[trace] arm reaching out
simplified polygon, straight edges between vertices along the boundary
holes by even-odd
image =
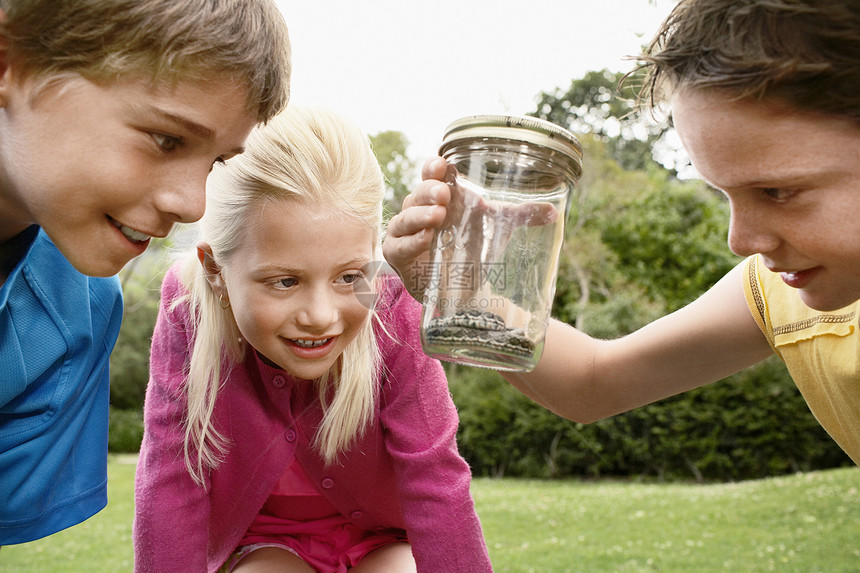
[[[743,263],[736,267],[698,299],[678,311],[663,317],[627,336],[614,340],[597,340],[560,321],[552,320],[548,329],[544,351],[536,368],[530,373],[501,372],[502,376],[531,399],[563,417],[586,424],[620,413],[720,380],[770,356],[773,352],[766,338],[751,315],[744,299],[742,279]]]
[[[530,373],[501,372],[503,376],[528,397],[565,418],[587,423],[617,414],[724,378],[768,357],[773,351],[751,315],[744,299],[741,264],[697,300],[677,311],[617,340],[597,340],[560,321],[552,320],[547,331],[546,344],[538,366]],[[426,163],[422,172],[423,181],[405,201],[403,211],[391,220],[383,249],[386,259],[397,270],[411,295],[420,301],[426,286],[422,281],[421,265],[429,262],[429,250],[434,234],[448,218],[449,211],[462,208],[463,199],[455,196],[470,191],[444,183],[448,166],[442,158],[434,158]]]

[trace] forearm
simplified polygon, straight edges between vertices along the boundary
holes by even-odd
[[[193,482],[182,458],[181,433],[174,429],[176,421],[173,416],[163,414],[167,408],[160,408],[158,413],[146,411],[146,429],[135,481],[135,496],[136,504],[134,524],[135,571],[145,572],[162,570],[166,567],[177,570],[204,571],[206,562],[208,503],[205,487]]]
[[[656,322],[627,337],[609,341],[594,339],[561,322],[553,322],[548,330],[547,343],[538,366],[530,373],[501,373],[509,382],[530,398],[560,416],[582,423],[589,423],[618,414],[712,381],[705,370],[692,374],[696,369],[695,361],[702,357],[697,349],[682,344],[665,345],[666,338],[660,339]]]
[[[144,409],[144,434],[135,481],[135,518],[133,532],[135,552],[135,572],[159,571],[169,568],[174,570],[203,571],[206,567],[208,507],[207,486],[200,486],[193,481],[184,462],[184,424],[186,405],[184,377],[187,354],[191,341],[184,307],[171,312],[168,308],[176,293],[176,277],[171,273],[166,280],[169,284],[162,290],[162,301],[151,344],[150,375]]]
[[[548,329],[546,346],[538,366],[531,373],[503,373],[504,377],[528,396],[563,417],[586,423],[617,414],[722,379],[773,354],[766,339],[755,323],[744,300],[738,267],[696,301],[684,308],[654,322],[625,337],[609,341],[596,340],[559,321],[552,321]]]
[[[585,334],[564,323],[553,319],[548,326],[545,345],[540,360],[535,369],[528,373],[505,371],[500,372],[505,379],[526,396],[539,404],[561,416],[577,421],[591,421],[585,413],[588,408],[583,402],[587,397],[587,389],[594,384],[594,362],[599,342]]]

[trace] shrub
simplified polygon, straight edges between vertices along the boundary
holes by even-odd
[[[111,407],[109,421],[108,451],[115,453],[135,453],[139,451],[143,436],[143,415],[141,410],[123,410]]]
[[[668,480],[727,481],[749,479],[851,465],[851,461],[817,423],[781,363],[775,357],[726,380],[587,425],[563,419],[527,399],[493,371],[447,366],[452,394],[460,415],[459,448],[477,476],[516,476],[538,478],[575,477],[632,477]]]

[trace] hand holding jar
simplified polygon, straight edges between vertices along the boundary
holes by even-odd
[[[451,192],[445,220],[435,234],[428,262],[415,270],[414,279],[426,285],[423,298],[422,343],[427,354],[444,360],[499,369],[531,370],[539,359],[552,302],[566,215],[574,188],[581,174],[581,148],[573,135],[558,126],[535,118],[504,116],[472,116],[450,124],[439,152],[449,164],[446,180]]]

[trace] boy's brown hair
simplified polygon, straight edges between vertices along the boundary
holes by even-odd
[[[1,0],[0,6],[5,16],[0,23],[0,37],[9,44],[9,60],[22,77],[29,77],[45,84],[71,74],[77,74],[97,83],[107,83],[122,77],[134,76],[159,82],[203,81],[221,78],[237,80],[246,86],[249,111],[260,121],[268,120],[284,107],[289,99],[290,49],[286,23],[272,0]]]
[[[860,119],[860,3],[856,0],[681,0],[664,23],[640,60],[641,66],[647,73],[641,99],[653,105],[678,88],[716,88],[739,98],[773,98],[782,100],[797,108]]]

